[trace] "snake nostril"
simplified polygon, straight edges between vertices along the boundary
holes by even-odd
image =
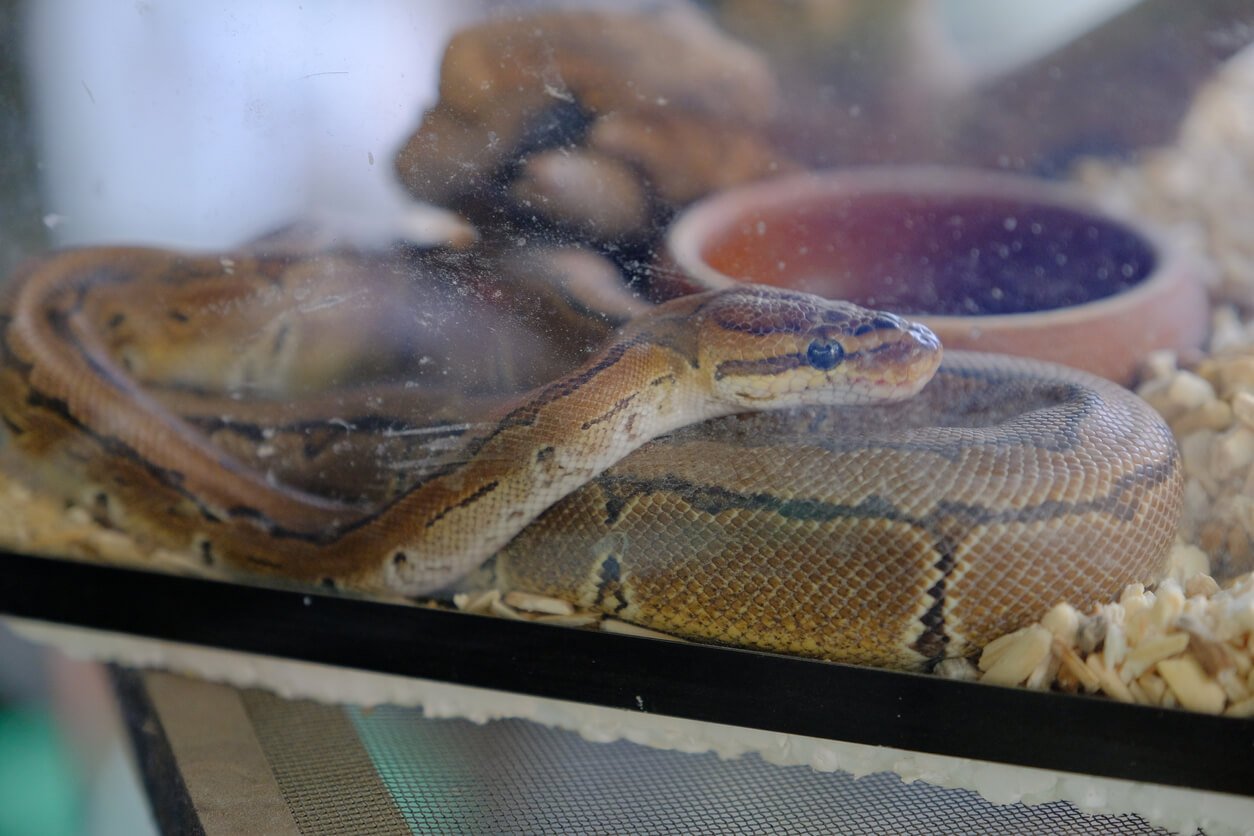
[[[908,331],[915,341],[926,347],[939,347],[940,343],[938,338],[935,333],[925,326],[917,323],[914,323],[909,326]]]

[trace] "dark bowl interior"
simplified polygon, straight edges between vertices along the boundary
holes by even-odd
[[[1118,222],[1068,207],[998,195],[913,194],[901,192],[845,192],[802,196],[777,207],[767,204],[745,209],[736,221],[711,235],[701,246],[700,255],[710,267],[732,278],[794,288],[905,314],[922,315],[973,316],[1038,312],[1087,303],[1125,291],[1147,278],[1155,267],[1154,250],[1146,240]]]

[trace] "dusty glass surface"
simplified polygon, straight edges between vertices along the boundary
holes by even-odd
[[[629,631],[1236,714],[1254,714],[1251,466],[1254,462],[1254,364],[1246,318],[1254,302],[1248,235],[1254,85],[1249,8],[1238,2],[1057,4],[1009,15],[996,3],[445,4],[415,0],[369,5],[91,3],[64,1],[5,7],[3,309],[0,319],[0,535],[11,550],[394,599],[589,629]]]

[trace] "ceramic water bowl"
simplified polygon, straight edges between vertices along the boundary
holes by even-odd
[[[1199,347],[1205,336],[1209,316],[1200,265],[1137,224],[1102,212],[1068,189],[1047,182],[981,171],[928,167],[894,167],[810,173],[754,183],[723,191],[692,206],[673,225],[666,242],[673,269],[660,295],[700,291],[746,281],[794,288],[911,316],[931,326],[946,347],[1017,354],[1059,362],[1128,384],[1146,353],[1162,347],[1185,351]]]

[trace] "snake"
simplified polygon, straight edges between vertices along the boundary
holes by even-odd
[[[481,420],[427,424],[406,414],[414,388],[400,356],[417,351],[409,318],[381,327],[412,283],[405,272],[353,257],[199,256],[121,247],[73,250],[37,259],[14,275],[0,306],[0,450],[7,469],[15,455],[45,483],[147,546],[182,549],[210,565],[280,582],[368,595],[436,596],[470,578],[555,597],[675,636],[824,659],[917,669],[978,648],[1064,600],[1084,606],[1159,576],[1183,505],[1181,466],[1171,432],[1149,406],[1121,386],[1038,360],[943,351],[928,328],[899,316],[789,290],[748,284],[668,300],[629,317],[562,373],[546,368]],[[484,354],[494,325],[468,335],[475,370],[501,362]],[[417,469],[377,478],[407,456],[419,458]],[[351,301],[375,281],[375,302]],[[372,475],[342,475],[348,463]]]

